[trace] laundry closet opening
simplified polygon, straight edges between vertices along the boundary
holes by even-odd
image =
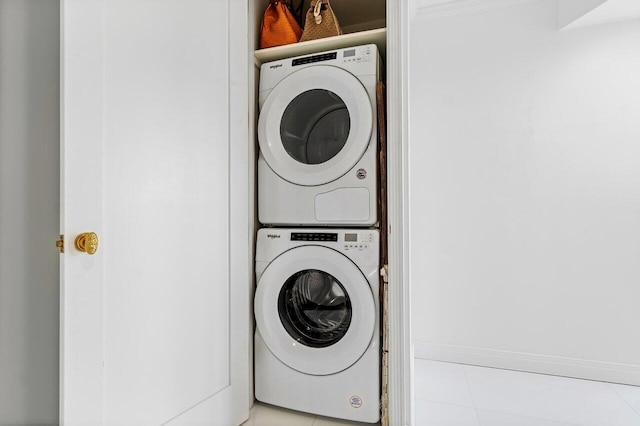
[[[265,9],[279,6],[264,0],[252,4],[250,12],[252,51],[255,67],[250,87],[250,100],[255,109],[250,112],[250,155],[253,168],[253,199],[255,256],[253,313],[255,318],[253,367],[255,399],[266,404],[315,415],[369,423],[387,424],[386,373],[382,371],[386,333],[382,319],[385,306],[384,280],[381,273],[387,263],[386,123],[385,116],[386,1],[334,0],[315,7],[307,0],[302,2],[299,20],[307,40],[313,26],[335,16],[343,34],[259,49]],[[294,13],[301,3],[294,0],[291,9]]]

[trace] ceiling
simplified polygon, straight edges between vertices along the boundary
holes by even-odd
[[[608,0],[603,3],[581,17],[569,26],[571,28],[582,27],[606,23],[640,18],[640,0]]]
[[[559,0],[561,9],[572,11],[568,15],[575,15],[563,23],[562,27],[568,24],[567,28],[574,28],[640,18],[640,0]],[[408,0],[414,3],[417,9],[427,10],[431,11],[442,10],[452,11],[457,10],[463,11],[485,6],[505,5],[509,4],[509,0]],[[523,0],[511,0],[514,2]]]

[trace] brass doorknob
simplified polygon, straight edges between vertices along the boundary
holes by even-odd
[[[75,240],[75,244],[76,248],[80,251],[85,252],[90,255],[95,254],[98,248],[98,237],[96,233],[92,232],[84,233],[77,236]]]

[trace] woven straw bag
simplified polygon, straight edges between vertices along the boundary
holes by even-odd
[[[330,5],[329,0],[312,0],[310,7],[306,15],[305,25],[300,42],[335,36],[342,34],[338,21]]]

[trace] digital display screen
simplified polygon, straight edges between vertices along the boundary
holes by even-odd
[[[355,49],[351,49],[343,52],[343,57],[351,57],[355,56]]]
[[[355,233],[349,233],[345,234],[345,242],[357,242],[357,234]]]

